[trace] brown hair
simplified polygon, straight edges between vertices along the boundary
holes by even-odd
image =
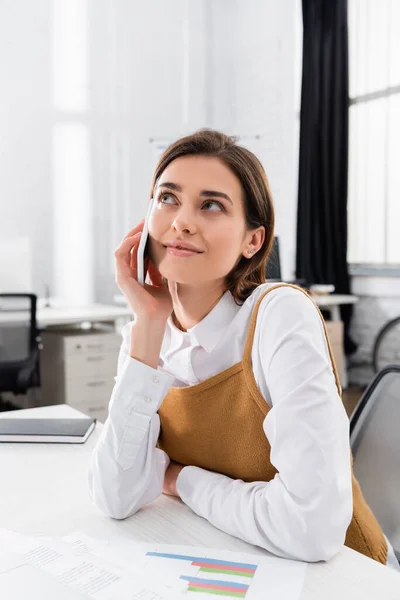
[[[247,230],[255,229],[261,226],[265,226],[265,238],[262,246],[259,250],[251,259],[247,259],[243,256],[226,277],[227,287],[231,292],[237,304],[241,304],[252,292],[259,285],[266,282],[266,266],[272,247],[274,236],[274,209],[267,176],[261,163],[253,153],[237,144],[237,138],[211,129],[202,129],[192,134],[177,140],[166,149],[160,158],[154,172],[151,189],[152,198],[158,179],[169,164],[174,160],[183,156],[200,155],[215,157],[223,161],[239,179],[244,193],[244,205]]]

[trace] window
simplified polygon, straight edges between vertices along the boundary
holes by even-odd
[[[349,36],[350,101],[349,118],[349,188],[348,209],[349,227],[348,262],[355,264],[392,267],[400,265],[400,0],[348,0]]]
[[[89,99],[89,51],[88,42],[89,4],[88,0],[52,0],[52,57],[53,61],[52,78],[53,117],[52,154],[52,166],[54,238],[54,295],[69,303],[82,305],[93,302],[94,295],[92,237],[92,185],[91,181]]]

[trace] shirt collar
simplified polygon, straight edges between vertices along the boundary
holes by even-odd
[[[209,353],[212,352],[222,338],[229,326],[240,309],[240,307],[235,302],[231,293],[228,289],[211,311],[196,325],[184,332],[178,329],[172,322],[172,317],[169,317],[168,322],[171,337],[179,343],[178,338],[181,342],[182,336],[190,336]]]

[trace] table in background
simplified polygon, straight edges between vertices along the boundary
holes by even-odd
[[[117,369],[117,361],[121,341],[120,330],[125,323],[132,319],[132,313],[129,307],[98,304],[83,306],[63,306],[52,301],[50,307],[44,306],[45,300],[39,298],[37,312],[37,324],[41,334],[43,348],[40,356],[41,384],[40,390],[32,390],[26,395],[14,397],[10,400],[19,408],[28,408],[40,406],[67,403],[83,411],[104,422],[107,417],[109,402]],[[27,311],[6,311],[0,311],[0,323],[17,324],[27,321]]]
[[[61,326],[99,323],[109,323],[117,328],[119,321],[123,320],[125,322],[132,318],[132,311],[126,306],[107,305],[99,304],[93,304],[82,306],[42,306],[42,301],[39,301],[37,311],[37,325],[39,329]],[[10,311],[0,312],[0,323],[20,323],[26,320],[26,312]]]
[[[351,304],[352,305],[358,302],[358,297],[351,295],[329,294],[324,295],[322,294],[312,294],[311,297],[321,310],[325,310],[330,312],[331,321],[341,321],[340,306]]]
[[[122,521],[114,520],[103,515],[91,504],[88,494],[87,471],[90,457],[103,425],[97,424],[96,429],[84,445],[55,444],[0,444],[0,471],[2,478],[2,487],[0,497],[0,527],[31,535],[38,534],[62,536],[76,530],[101,539],[117,536],[133,540],[166,543],[165,539],[157,533],[157,523],[163,518],[177,524],[177,536],[169,543],[209,547],[263,555],[269,554],[257,547],[249,545],[218,530],[205,520],[196,515],[178,499],[163,496],[128,519]],[[340,553],[327,563],[308,564],[301,600],[375,600],[379,599],[396,600],[400,597],[400,575],[391,569],[345,547]],[[19,417],[82,417],[81,413],[66,405],[61,405],[0,414],[0,418]],[[179,525],[183,516],[188,524],[184,532]]]

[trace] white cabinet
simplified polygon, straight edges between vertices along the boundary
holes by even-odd
[[[107,418],[109,401],[114,384],[114,380],[117,370],[118,355],[122,337],[118,334],[100,329],[83,330],[75,328],[67,329],[61,328],[43,332],[42,336],[43,348],[41,356],[41,405],[51,405],[65,403],[70,405],[102,422]]]

